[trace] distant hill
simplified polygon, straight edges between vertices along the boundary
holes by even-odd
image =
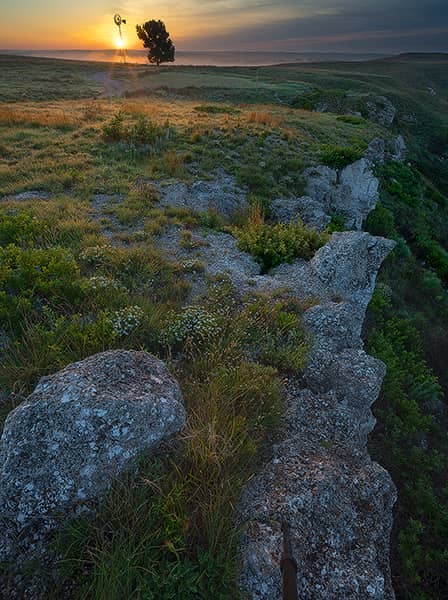
[[[397,62],[416,61],[420,62],[424,61],[431,62],[443,62],[448,61],[448,53],[405,53],[394,56],[381,58],[379,59],[373,59],[377,62]]]

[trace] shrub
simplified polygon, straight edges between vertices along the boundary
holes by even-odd
[[[308,259],[312,257],[318,248],[325,244],[329,237],[327,233],[320,233],[313,229],[308,228],[299,220],[297,223],[272,225],[261,222],[249,225],[242,229],[234,229],[234,233],[238,240],[240,249],[252,254],[265,272],[271,268],[285,262],[290,262],[295,258],[303,258]]]
[[[15,244],[22,247],[29,244],[34,245],[42,240],[48,232],[48,226],[44,223],[32,215],[26,213],[14,214],[0,213],[0,246],[6,246],[9,244]]]
[[[397,196],[400,200],[409,205],[415,207],[419,204],[425,189],[421,176],[417,170],[405,164],[397,162],[388,162],[378,168],[378,173],[382,176],[384,189],[390,196]]]
[[[183,310],[167,327],[163,335],[164,342],[173,347],[184,347],[189,346],[198,347],[209,342],[215,336],[219,333],[220,329],[217,319],[209,312],[199,307],[191,306]]]
[[[398,237],[398,233],[395,227],[395,220],[392,211],[385,207],[382,202],[379,202],[375,208],[368,216],[365,225],[365,229],[373,235],[382,236],[388,238],[395,239]]]
[[[387,369],[381,397],[376,410],[380,425],[375,437],[376,452],[380,449],[380,460],[390,472],[399,490],[399,501],[395,515],[395,525],[398,530],[398,571],[395,578],[395,590],[407,598],[407,590],[412,589],[419,598],[439,597],[439,592],[446,589],[446,575],[448,564],[445,541],[448,530],[448,512],[446,508],[445,491],[440,484],[448,464],[448,452],[444,435],[439,429],[428,410],[442,398],[442,389],[437,379],[424,360],[420,335],[408,320],[388,316],[390,305],[376,302],[375,317],[378,326],[371,331],[367,341],[368,351],[386,363]]]
[[[343,215],[337,214],[331,216],[331,220],[329,224],[327,225],[326,230],[328,233],[341,232],[345,230],[346,228],[346,219]]]
[[[110,142],[115,142],[120,141],[125,138],[124,116],[122,112],[117,112],[114,116],[111,121],[105,124],[103,128],[103,136],[105,141]]]
[[[426,260],[430,266],[434,268],[441,279],[448,281],[448,252],[436,241],[423,234],[418,234],[416,241],[417,248],[423,253]]]
[[[144,115],[139,115],[136,121],[131,125],[125,124],[124,115],[120,110],[103,128],[103,139],[107,142],[125,142],[136,145],[152,145],[161,140],[164,131],[156,124],[151,121]]]
[[[264,170],[258,166],[250,165],[246,166],[243,166],[238,169],[236,175],[237,182],[241,185],[246,186],[250,192],[261,192],[272,187],[273,181],[272,176],[270,175]]]
[[[143,310],[138,306],[128,306],[114,312],[111,318],[111,322],[113,330],[117,336],[121,338],[127,336],[139,327],[144,316]]]
[[[339,170],[360,159],[363,155],[363,150],[351,147],[346,147],[327,144],[321,147],[319,158],[323,164],[334,169]]]
[[[79,267],[70,252],[61,248],[39,249],[21,249],[14,245],[10,245],[5,248],[0,248],[0,320],[5,324],[9,324],[14,328],[18,326],[23,318],[33,312],[40,312],[44,306],[60,307],[66,305],[72,308],[78,306],[84,297],[87,285],[80,276]]]
[[[159,139],[162,134],[162,131],[160,127],[152,122],[144,115],[139,115],[137,120],[129,130],[127,137],[132,142],[136,144],[145,144],[152,145]]]

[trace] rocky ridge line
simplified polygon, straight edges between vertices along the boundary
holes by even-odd
[[[289,221],[301,216],[306,223],[323,229],[330,219],[329,214],[339,210],[347,220],[347,227],[356,230],[334,234],[310,261],[299,260],[279,266],[268,275],[261,275],[259,265],[247,254],[239,251],[236,240],[226,233],[192,234],[189,247],[182,246],[180,229],[172,228],[160,237],[160,247],[177,260],[201,263],[201,269],[192,276],[193,296],[205,290],[205,278],[226,273],[239,291],[268,291],[288,288],[298,299],[316,298],[317,304],[304,313],[304,323],[315,341],[303,381],[291,380],[286,388],[286,405],[282,441],[274,448],[272,458],[244,490],[237,516],[244,532],[241,548],[241,589],[253,600],[276,600],[281,598],[281,523],[284,518],[289,521],[295,555],[299,564],[298,581],[300,598],[311,600],[333,598],[356,599],[390,599],[394,597],[389,570],[389,540],[392,523],[392,508],[396,498],[395,488],[387,472],[371,460],[367,450],[367,436],[376,424],[369,408],[378,396],[385,372],[384,364],[364,353],[361,332],[366,310],[374,289],[376,276],[382,262],[394,246],[394,242],[358,231],[369,212],[374,209],[379,198],[379,183],[372,171],[373,164],[403,158],[403,139],[398,137],[388,150],[382,140],[373,140],[363,158],[339,172],[320,166],[307,170],[308,196],[274,202],[273,218]]]

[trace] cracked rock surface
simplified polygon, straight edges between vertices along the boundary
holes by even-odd
[[[366,308],[374,288],[376,275],[382,261],[393,247],[393,242],[358,232],[333,235],[329,243],[318,251],[311,262],[280,266],[272,276],[288,282],[297,297],[316,296],[320,302],[305,313],[304,322],[314,341],[303,382],[291,380],[286,387],[286,409],[281,442],[274,449],[272,457],[261,472],[246,485],[240,505],[239,521],[244,531],[241,547],[241,586],[251,600],[281,599],[281,582],[280,561],[282,549],[281,523],[285,519],[290,525],[294,554],[298,563],[298,597],[311,600],[333,598],[356,599],[390,599],[394,597],[389,570],[389,538],[392,525],[392,507],[396,499],[395,488],[387,472],[370,458],[367,449],[367,438],[375,423],[370,407],[377,398],[385,372],[384,364],[366,354],[362,347],[361,330]]]
[[[7,417],[1,441],[0,466],[0,561],[26,560],[36,555],[43,557],[46,544],[53,530],[72,516],[90,512],[99,498],[108,491],[114,479],[121,473],[132,468],[137,458],[180,430],[186,420],[180,389],[163,362],[145,352],[117,350],[104,352],[68,366],[54,375],[42,378],[31,395]]]

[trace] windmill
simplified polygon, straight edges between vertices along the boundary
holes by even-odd
[[[124,48],[124,44],[123,39],[121,26],[126,24],[126,20],[122,18],[119,14],[115,14],[114,17],[114,22],[115,24],[118,28],[119,36],[117,39],[117,46],[121,52],[122,56],[123,62],[126,62],[126,52]]]

